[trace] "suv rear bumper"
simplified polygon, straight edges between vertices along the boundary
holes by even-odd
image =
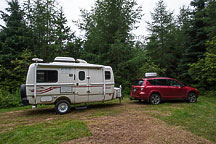
[[[130,99],[133,100],[148,100],[148,96],[145,92],[141,92],[137,94],[136,94],[131,93],[130,95]]]

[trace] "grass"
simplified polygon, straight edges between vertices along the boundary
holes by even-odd
[[[41,106],[35,110],[27,110],[32,108],[30,106],[6,109],[0,109],[0,144],[10,143],[52,143],[59,143],[74,139],[91,135],[90,131],[85,124],[86,121],[95,117],[115,116],[121,113],[126,113],[129,111],[141,111],[147,114],[162,120],[171,125],[178,126],[197,135],[205,138],[216,143],[216,97],[199,96],[197,103],[192,104],[190,103],[176,101],[172,102],[164,102],[159,105],[153,105],[134,102],[130,102],[128,98],[124,98],[122,106],[118,104],[118,100],[111,101],[103,103],[89,103],[87,109],[79,110],[75,110],[74,107],[84,105],[76,105],[72,107],[72,112],[68,114],[64,115],[55,115],[54,109],[52,107],[54,106]],[[20,112],[12,112],[15,111],[19,111],[20,110],[25,110]]]
[[[144,109],[148,111],[147,113],[152,115],[157,118],[161,119],[169,124],[177,126],[181,126],[184,129],[190,131],[195,134],[199,136],[203,137],[216,143],[216,97],[212,97],[200,96],[198,99],[197,103],[191,104],[190,104],[183,102],[169,102],[163,103],[159,105],[150,105]]]
[[[91,134],[87,127],[82,121],[76,120],[54,120],[46,122],[30,125],[24,126],[19,126],[11,131],[9,132],[0,133],[0,143],[5,144],[19,144],[40,143],[47,143],[54,144],[59,143],[70,140],[82,137],[90,136]]]

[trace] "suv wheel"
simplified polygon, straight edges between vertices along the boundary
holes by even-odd
[[[191,91],[188,95],[187,100],[187,102],[191,103],[195,103],[197,100],[197,98],[196,93],[192,92]]]
[[[160,103],[161,99],[160,95],[155,93],[151,95],[150,99],[150,103],[156,105]]]
[[[55,106],[56,113],[60,114],[64,114],[69,112],[71,108],[70,103],[66,100],[61,100],[57,102]]]

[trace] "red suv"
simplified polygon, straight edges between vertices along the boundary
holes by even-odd
[[[157,77],[153,77],[149,78],[137,79],[132,87],[131,95],[130,99],[133,100],[137,100],[142,101],[144,100],[149,102],[152,104],[159,104],[162,100],[181,99],[185,100],[188,102],[192,103],[196,102],[199,95],[199,93],[197,89],[187,86],[185,86],[181,83],[176,80],[171,78]]]

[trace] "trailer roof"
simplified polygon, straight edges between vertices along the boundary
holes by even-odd
[[[81,67],[94,68],[102,68],[106,66],[94,64],[84,63],[76,63],[62,62],[52,62],[50,63],[38,63],[38,66],[45,67],[79,67],[83,68]]]

